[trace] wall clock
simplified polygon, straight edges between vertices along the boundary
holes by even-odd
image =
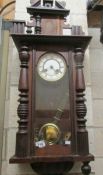
[[[83,69],[84,53],[91,39],[90,35],[86,37],[80,27],[76,26],[72,27],[71,31],[72,35],[63,35],[64,19],[69,13],[69,11],[63,8],[58,2],[46,0],[44,1],[38,1],[27,8],[27,12],[32,16],[33,22],[28,24],[26,35],[24,32],[25,21],[13,21],[12,37],[18,50],[21,64],[19,86],[20,95],[18,109],[17,109],[19,118],[18,125],[18,131],[16,134],[16,144],[15,155],[10,159],[10,163],[26,163],[30,164],[34,171],[40,174],[62,174],[70,171],[75,163],[79,161],[83,163],[81,170],[84,175],[89,175],[91,171],[89,164],[95,158],[89,153],[88,134],[86,127],[86,121],[85,117],[87,112],[84,95],[85,87]],[[32,34],[31,27],[34,27],[35,34]],[[77,33],[72,32],[77,30]]]

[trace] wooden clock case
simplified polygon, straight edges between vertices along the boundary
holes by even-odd
[[[83,68],[84,54],[87,47],[91,39],[91,36],[85,36],[82,31],[80,26],[73,26],[70,28],[71,32],[71,35],[63,35],[64,22],[64,18],[69,14],[69,11],[65,9],[57,2],[55,2],[55,7],[53,7],[53,1],[44,1],[42,8],[39,0],[37,3],[32,4],[32,6],[27,8],[27,12],[32,16],[32,23],[28,23],[26,25],[25,21],[13,21],[13,27],[11,31],[11,35],[18,50],[21,64],[20,67],[20,73],[19,86],[18,88],[20,92],[19,99],[19,105],[17,110],[19,118],[18,125],[18,131],[16,135],[16,144],[15,155],[10,159],[10,163],[26,163],[30,164],[35,171],[40,174],[62,174],[71,170],[75,162],[79,162],[79,161],[83,163],[81,170],[84,175],[89,175],[91,171],[89,164],[89,162],[94,160],[94,156],[89,153],[88,134],[86,127],[86,121],[85,117],[87,111],[85,103],[85,84],[83,72]],[[71,132],[71,140],[70,145],[56,144],[51,145],[47,145],[43,148],[36,148],[34,141],[35,135],[34,128],[42,125],[46,123],[47,117],[49,122],[49,119],[53,116],[52,111],[45,110],[43,111],[36,111],[36,79],[36,71],[37,63],[40,57],[47,52],[58,53],[63,56],[66,62],[67,67],[69,67],[69,81],[68,88],[69,92],[70,110],[65,111],[60,124],[61,128],[65,130],[65,127],[69,126],[68,127]],[[35,32],[33,35],[31,28],[34,28]],[[25,35],[24,30],[27,26],[27,32]]]

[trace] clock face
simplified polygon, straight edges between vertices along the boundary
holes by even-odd
[[[66,64],[64,59],[60,54],[52,53],[47,53],[42,56],[41,57],[38,63],[37,68],[38,73],[40,77],[47,81],[56,81],[62,78],[64,75],[66,71]]]

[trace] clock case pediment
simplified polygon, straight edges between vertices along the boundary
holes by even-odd
[[[44,0],[44,2],[43,6],[47,6],[45,7],[50,8],[53,6],[53,1],[51,0]],[[41,7],[41,1],[39,0],[40,1],[37,0],[37,1],[33,3],[32,1],[31,6],[32,7],[39,7],[37,8]],[[61,9],[65,9],[64,8],[60,3],[56,1],[55,4],[55,8]],[[47,4],[45,3],[50,3],[50,7],[45,5]]]
[[[31,7],[27,7],[27,11],[30,15],[34,15],[38,14],[38,13],[43,15],[44,14],[49,14],[56,15],[54,14],[58,15],[65,16],[69,15],[69,10],[66,10],[59,2],[55,1],[55,5],[53,8],[53,1],[47,0],[43,2],[43,6],[41,6],[41,1],[37,1],[37,2],[31,4]],[[48,3],[50,3],[50,6],[48,6]]]
[[[31,7],[27,7],[27,14],[28,12],[31,16],[32,22],[33,20],[33,25],[35,25],[37,24],[35,31],[37,35],[38,33],[39,32],[44,35],[49,35],[47,34],[54,35],[58,35],[56,34],[62,35],[63,30],[62,32],[62,30],[64,25],[64,17],[68,16],[70,11],[65,9],[65,8],[60,5],[61,4],[57,2],[56,0],[54,5],[53,1],[49,1],[45,0],[44,2],[43,0],[43,5],[41,5],[41,1],[37,1],[37,2],[31,5]],[[49,8],[48,6],[47,3],[51,4]]]

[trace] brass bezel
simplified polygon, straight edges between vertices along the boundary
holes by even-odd
[[[47,144],[52,145],[58,143],[58,141],[59,141],[61,136],[61,132],[59,128],[56,124],[52,123],[48,123],[44,124],[41,128],[39,132],[39,137],[43,136],[42,137],[42,138]],[[55,140],[50,140],[46,139],[45,133],[44,133],[46,130],[46,128],[52,128],[57,136],[57,137],[53,139]]]

